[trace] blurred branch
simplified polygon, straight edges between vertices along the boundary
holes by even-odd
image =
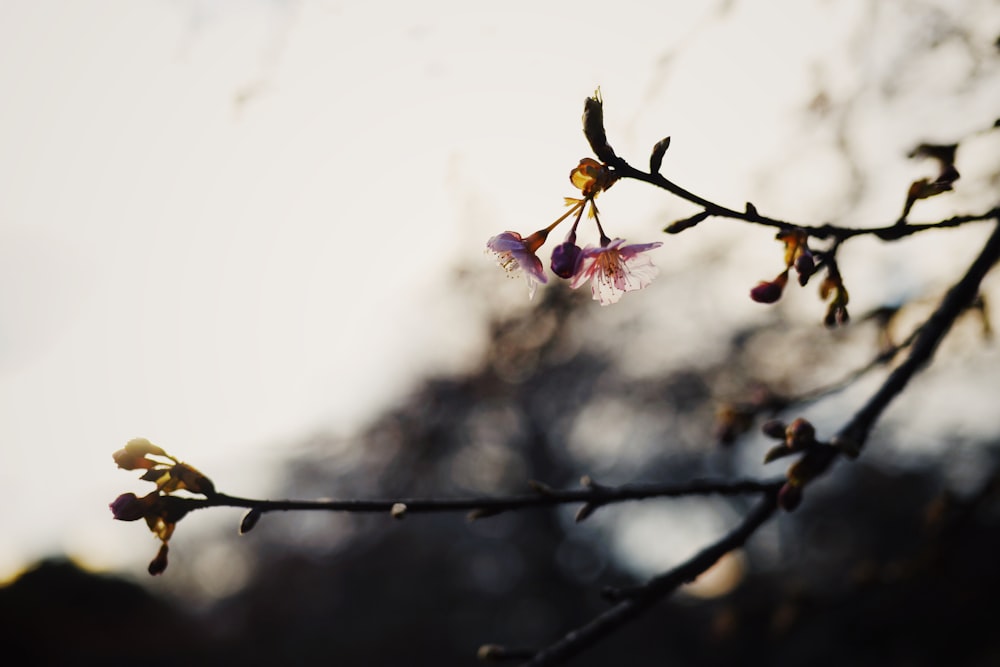
[[[613,593],[619,600],[615,605],[586,624],[567,633],[562,639],[536,652],[524,665],[528,667],[541,667],[561,663],[591,646],[685,584],[693,581],[713,566],[725,554],[742,546],[759,527],[771,517],[777,506],[777,487],[769,486],[760,502],[750,510],[741,523],[730,532],[683,563],[656,577],[639,587]],[[499,652],[486,657],[504,658],[501,646]],[[521,657],[519,651],[511,657]]]
[[[814,402],[848,387],[865,375],[874,370],[891,362],[902,351],[910,346],[916,339],[922,328],[918,327],[899,343],[890,345],[864,365],[852,371],[844,377],[834,382],[816,388],[790,399],[789,403],[804,404]]]
[[[860,452],[877,420],[895,397],[902,391],[916,372],[929,362],[940,343],[945,337],[960,314],[974,303],[978,295],[981,282],[987,273],[1000,259],[1000,224],[998,224],[965,274],[947,293],[938,307],[920,328],[905,361],[893,371],[870,399],[835,436],[833,453],[827,452],[816,455],[821,457],[816,462],[824,469],[832,462],[838,450],[855,457]]]
[[[893,371],[879,389],[834,437],[832,445],[817,445],[809,448],[794,466],[803,477],[794,480],[790,470],[789,481],[781,486],[781,495],[789,490],[801,498],[801,488],[806,482],[823,474],[841,453],[857,456],[875,423],[889,404],[904,388],[915,373],[926,364],[959,315],[975,301],[982,279],[1000,257],[1000,224],[998,224],[977,257],[961,280],[951,288],[939,306],[917,330],[907,359]],[[611,591],[610,598],[621,600],[613,607],[584,625],[569,632],[562,639],[539,651],[525,664],[534,667],[558,664],[584,650],[611,633],[684,584],[693,580],[706,571],[726,553],[743,545],[756,530],[773,515],[780,499],[779,491],[771,486],[765,491],[763,499],[747,515],[737,528],[681,565],[666,572],[635,589]],[[790,504],[781,503],[787,510],[799,504],[797,499]]]

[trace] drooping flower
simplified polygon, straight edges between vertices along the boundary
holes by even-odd
[[[523,272],[528,282],[529,298],[533,297],[538,284],[543,284],[547,282],[542,263],[535,253],[544,242],[549,230],[542,230],[524,238],[517,232],[506,231],[489,239],[486,247],[495,254],[499,265],[507,271],[509,275],[515,276]]]
[[[625,239],[617,238],[610,241],[604,237],[601,247],[589,246],[582,250],[576,272],[570,285],[574,289],[591,280],[593,298],[603,305],[615,304],[625,292],[641,289],[649,285],[658,272],[650,258],[642,253],[661,246],[661,242],[625,245]]]

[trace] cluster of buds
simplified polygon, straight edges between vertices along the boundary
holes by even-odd
[[[783,457],[800,453],[807,454],[823,445],[816,439],[816,430],[810,422],[802,418],[798,418],[787,424],[777,419],[766,422],[762,427],[762,432],[769,437],[782,442],[770,449],[765,455],[764,462],[768,463]],[[808,455],[801,457],[788,468],[787,480],[779,491],[778,500],[779,506],[786,511],[793,511],[801,502],[805,485],[819,473],[812,464],[813,460]]]
[[[145,520],[150,530],[161,543],[158,553],[147,568],[151,575],[161,574],[167,567],[168,543],[178,521],[185,516],[189,508],[182,498],[172,495],[179,490],[210,497],[216,494],[213,482],[193,467],[178,460],[144,438],[136,438],[114,453],[113,458],[119,468],[127,470],[145,470],[139,479],[155,483],[156,489],[141,498],[132,493],[122,494],[109,505],[115,519],[125,521]]]
[[[511,275],[523,274],[528,282],[529,298],[533,296],[538,285],[548,281],[541,261],[536,254],[556,226],[575,215],[571,229],[563,242],[555,247],[551,255],[550,268],[556,276],[570,281],[570,287],[575,289],[590,281],[593,298],[603,305],[615,304],[624,293],[646,287],[659,272],[644,252],[660,246],[660,242],[627,245],[624,239],[607,237],[601,224],[594,198],[614,184],[616,177],[608,166],[590,158],[585,158],[570,172],[570,180],[582,193],[582,198],[565,198],[570,209],[548,226],[524,238],[517,232],[507,231],[488,239],[487,248],[495,254],[500,265]],[[595,222],[599,236],[599,245],[582,248],[577,244],[577,229],[585,211]]]
[[[830,300],[824,319],[824,324],[831,328],[847,324],[850,318],[846,307],[849,299],[847,291],[835,262],[829,261],[827,275],[821,283],[819,293],[822,300]]]
[[[822,300],[831,300],[823,323],[830,327],[846,324],[849,320],[847,308],[848,294],[841,277],[832,251],[821,253],[822,261],[817,262],[817,257],[808,246],[808,233],[801,229],[792,228],[780,231],[775,238],[784,243],[784,260],[785,268],[772,281],[762,281],[750,291],[750,298],[759,303],[775,303],[780,299],[789,280],[790,273],[794,270],[800,286],[805,286],[821,265],[826,267],[827,274],[820,285],[819,292]]]
[[[800,229],[795,228],[780,231],[775,238],[785,244],[785,268],[773,281],[762,281],[750,291],[752,300],[762,303],[773,303],[779,300],[788,281],[790,271],[794,268],[798,276],[798,281],[801,286],[805,286],[816,269],[816,263],[814,255],[808,246],[808,236],[806,232]]]

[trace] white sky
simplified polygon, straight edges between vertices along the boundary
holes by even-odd
[[[66,550],[96,567],[143,567],[153,550],[142,529],[111,521],[106,505],[121,491],[145,491],[133,474],[116,471],[109,455],[132,437],[145,436],[211,474],[223,490],[248,495],[266,494],[269,470],[302,435],[323,428],[349,429],[400,394],[425,369],[460,367],[477,345],[480,324],[450,272],[459,263],[495,270],[481,254],[486,237],[505,229],[532,232],[559,214],[569,169],[588,152],[578,124],[584,96],[602,86],[613,145],[641,165],[649,146],[668,132],[675,138],[666,162],[685,169],[670,175],[685,186],[738,207],[756,191],[777,216],[818,216],[814,198],[846,186],[822,150],[795,156],[795,167],[764,189],[752,174],[781,163],[788,145],[810,134],[788,120],[816,93],[816,61],[829,61],[821,76],[834,91],[858,87],[859,54],[835,66],[866,3],[746,2],[720,25],[711,24],[715,2],[511,2],[331,2],[6,0],[0,4],[0,398],[2,578],[31,559]],[[665,209],[662,196],[621,185],[624,195],[601,206],[617,234],[640,242],[660,238],[649,216]],[[894,160],[913,134],[883,129],[881,153]],[[495,273],[500,300],[523,298],[523,288]],[[891,213],[872,202],[875,221],[892,219],[901,199],[893,193]]]

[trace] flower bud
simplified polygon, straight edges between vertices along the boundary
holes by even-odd
[[[782,443],[771,448],[765,453],[764,462],[766,464],[793,453],[784,443]]]
[[[138,455],[142,455],[151,454],[161,456],[167,456],[165,451],[161,448],[153,444],[147,438],[134,438],[125,445],[125,449],[131,453]]]
[[[779,491],[777,501],[779,507],[788,512],[795,510],[801,503],[803,495],[803,491],[801,486],[793,484],[789,482],[784,484]]]
[[[784,440],[786,436],[786,425],[781,419],[771,419],[764,423],[761,428],[763,434],[774,439]]]
[[[120,449],[113,453],[113,459],[119,468],[126,470],[147,469],[152,468],[155,464],[152,460],[146,459],[144,455],[135,453],[126,449]]]
[[[134,521],[143,518],[155,502],[156,497],[155,492],[140,499],[133,493],[128,493],[122,494],[114,501],[109,506],[115,519],[125,521]]]
[[[593,96],[586,99],[583,117],[583,125],[584,133],[595,155],[604,162],[611,162],[617,157],[608,143],[604,125],[603,102],[598,89]]]
[[[802,418],[797,418],[792,423],[787,426],[784,436],[786,445],[790,450],[799,451],[816,443],[815,436],[815,429],[810,422]]]
[[[167,557],[168,551],[168,546],[164,542],[161,546],[155,558],[149,563],[148,570],[149,574],[155,576],[163,573],[167,567],[168,561]]]
[[[695,226],[709,217],[710,213],[706,210],[698,213],[690,217],[676,221],[667,226],[663,231],[670,234],[675,234]]]
[[[251,508],[245,515],[241,521],[239,528],[239,534],[242,535],[246,534],[256,526],[263,514],[263,512],[258,508]]]
[[[805,286],[815,269],[815,262],[812,254],[806,247],[797,255],[794,266],[799,276],[799,285]]]
[[[788,274],[786,270],[773,281],[762,281],[754,288],[750,292],[751,299],[759,303],[773,303],[779,300],[787,281]]]
[[[551,268],[554,273],[561,278],[568,279],[574,276],[580,260],[582,249],[574,243],[569,240],[555,247],[552,253],[551,264]]]
[[[665,152],[669,147],[671,140],[669,136],[656,143],[651,152],[649,166],[651,175],[659,172]]]

